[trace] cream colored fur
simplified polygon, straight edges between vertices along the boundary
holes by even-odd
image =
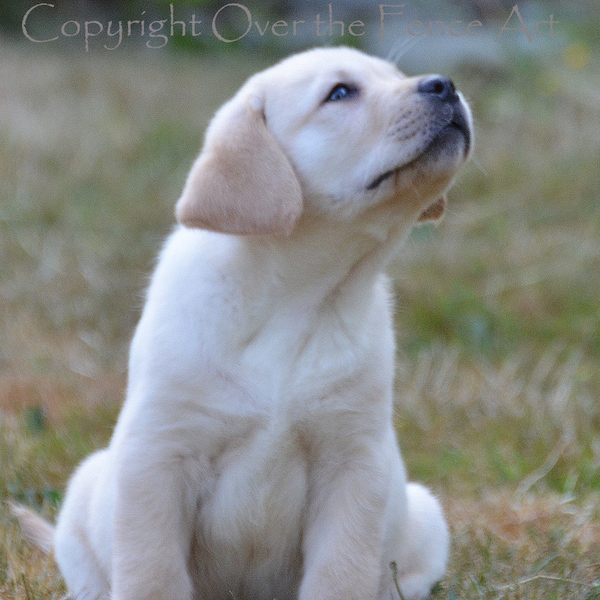
[[[54,534],[41,519],[20,511],[26,531],[38,543],[53,541],[58,564],[73,595],[83,600],[398,600],[397,583],[405,599],[423,599],[445,571],[450,539],[440,504],[425,487],[407,482],[393,426],[394,345],[391,289],[383,271],[417,221],[442,217],[446,190],[469,153],[470,116],[462,97],[445,102],[440,92],[417,90],[422,77],[407,78],[389,63],[347,48],[315,50],[296,55],[251,78],[215,116],[176,209],[180,224],[167,241],[148,290],[145,308],[131,346],[127,397],[109,447],[90,456],[72,477]],[[331,90],[345,83],[347,98],[331,97]],[[452,114],[462,115],[462,130],[452,122]],[[397,564],[398,582],[393,581],[390,563]]]

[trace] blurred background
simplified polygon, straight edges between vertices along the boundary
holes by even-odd
[[[475,155],[452,190],[446,218],[438,228],[417,228],[392,270],[397,282],[398,376],[397,429],[410,474],[432,486],[446,504],[458,542],[450,578],[438,592],[439,597],[599,598],[600,530],[597,523],[600,476],[600,15],[596,0],[412,1],[382,5],[377,2],[308,0],[218,2],[17,0],[0,4],[0,500],[18,499],[52,515],[59,505],[67,478],[80,458],[107,442],[124,394],[128,347],[157,251],[174,224],[173,207],[212,113],[253,73],[289,53],[317,45],[351,45],[396,61],[407,74],[434,72],[451,76],[472,105],[476,128]],[[26,598],[19,569],[29,573],[30,590],[41,585],[38,597],[50,597],[61,586],[28,571],[35,562],[15,562],[15,556],[28,556],[0,508],[0,591],[4,597]],[[530,578],[550,559],[558,580],[535,578],[523,596],[513,595],[512,581]],[[487,572],[487,581],[472,582],[473,564]],[[482,548],[495,560],[481,564]]]

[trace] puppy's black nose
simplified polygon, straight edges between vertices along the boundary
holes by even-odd
[[[432,95],[444,102],[458,102],[459,100],[453,81],[448,78],[437,75],[433,75],[424,79],[418,84],[417,89],[419,93]]]

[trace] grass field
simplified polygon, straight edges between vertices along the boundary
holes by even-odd
[[[393,270],[398,279],[398,432],[410,475],[429,484],[443,501],[453,530],[453,553],[449,572],[432,597],[442,599],[600,600],[600,129],[599,58],[584,42],[567,47],[557,62],[530,57],[492,71],[470,66],[451,74],[473,103],[477,124],[477,153],[451,193],[449,214],[439,229],[417,229]],[[266,63],[258,57],[166,58],[153,55],[54,54],[3,46],[0,64],[0,529],[0,597],[7,600],[62,597],[64,589],[52,562],[24,543],[3,501],[23,501],[53,518],[72,468],[88,453],[108,442],[123,396],[128,343],[139,314],[143,290],[160,243],[173,225],[173,206],[210,114],[248,75]]]

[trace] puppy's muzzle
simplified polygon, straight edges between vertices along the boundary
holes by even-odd
[[[420,80],[415,89],[416,95],[426,108],[421,124],[422,138],[405,162],[380,174],[367,185],[367,191],[375,190],[385,181],[395,175],[397,171],[421,160],[439,160],[456,155],[461,151],[463,160],[468,158],[472,144],[472,133],[466,106],[461,96],[450,79],[439,75],[431,75]],[[409,126],[408,134],[403,128],[404,123],[401,118],[399,126],[392,128],[393,135],[398,135],[398,139],[405,140],[415,136],[418,129]]]
[[[458,93],[451,79],[437,75],[432,75],[422,80],[417,87],[417,92],[427,98],[435,112],[439,114],[443,123],[436,137],[431,143],[435,143],[439,138],[445,138],[448,133],[452,136],[454,131],[464,137],[464,157],[468,156],[471,145],[471,133],[465,109]]]

